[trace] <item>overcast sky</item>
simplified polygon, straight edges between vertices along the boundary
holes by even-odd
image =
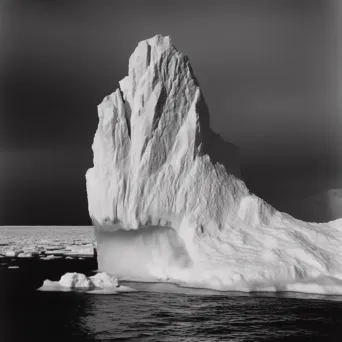
[[[242,149],[248,179],[259,173],[268,180],[274,170],[280,178],[315,178],[329,171],[332,155],[336,155],[337,118],[331,104],[331,69],[332,43],[330,1],[296,0],[155,1],[21,0],[4,0],[0,11],[0,147],[2,151],[0,183],[1,194],[0,203],[6,203],[0,214],[0,224],[74,224],[88,222],[84,181],[84,173],[92,164],[91,144],[97,125],[96,107],[106,95],[115,90],[119,81],[127,74],[128,59],[138,42],[159,33],[171,36],[174,45],[181,51],[188,55],[209,107],[212,127],[227,140],[236,144]],[[15,211],[24,206],[27,213],[19,218]],[[22,199],[24,193],[31,199],[30,204]],[[74,214],[70,207],[77,208]],[[38,212],[43,207],[44,215]]]

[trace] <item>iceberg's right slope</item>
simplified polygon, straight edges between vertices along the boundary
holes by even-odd
[[[239,179],[239,167],[237,151],[233,145],[226,143],[210,129],[208,109],[187,57],[176,50],[169,38],[158,35],[140,43],[130,58],[129,75],[120,82],[120,89],[105,98],[98,108],[99,122],[93,145],[94,167],[88,170],[86,177],[89,211],[97,233],[99,266],[102,271],[128,278],[151,279],[165,279],[192,286],[200,286],[223,290],[251,291],[256,290],[289,290],[322,293],[342,293],[342,220],[321,224],[302,222],[276,210],[259,198],[249,192],[243,181]]]

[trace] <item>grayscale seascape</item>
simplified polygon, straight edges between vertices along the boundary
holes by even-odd
[[[342,0],[336,0],[124,0],[0,0],[0,342],[34,341],[231,342],[342,342]]]

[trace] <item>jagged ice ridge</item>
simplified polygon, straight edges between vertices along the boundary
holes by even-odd
[[[140,42],[129,60],[129,75],[119,82],[119,89],[105,98],[98,108],[99,124],[93,141],[94,166],[87,171],[86,177],[89,213],[94,225],[97,239],[99,268],[103,271],[130,279],[153,279],[168,280],[189,286],[198,286],[221,290],[256,291],[297,291],[321,293],[342,293],[342,220],[321,224],[304,222],[278,211],[250,192],[240,178],[238,152],[234,145],[225,142],[210,129],[208,108],[187,56],[178,51],[172,44],[170,38],[158,35],[150,39]]]

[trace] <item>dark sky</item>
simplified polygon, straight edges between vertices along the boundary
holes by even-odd
[[[171,36],[176,47],[188,55],[210,109],[212,128],[242,149],[244,174],[254,191],[268,197],[277,186],[278,197],[287,197],[288,184],[302,184],[305,178],[310,184],[304,186],[306,192],[315,192],[327,186],[327,178],[336,155],[337,118],[331,104],[331,69],[332,43],[330,2],[322,0],[286,0],[160,1],[20,0],[2,0],[0,10],[0,194],[0,224],[88,224],[84,173],[92,164],[91,144],[97,125],[96,107],[106,95],[114,91],[119,80],[127,74],[128,59],[138,42],[159,33]]]

